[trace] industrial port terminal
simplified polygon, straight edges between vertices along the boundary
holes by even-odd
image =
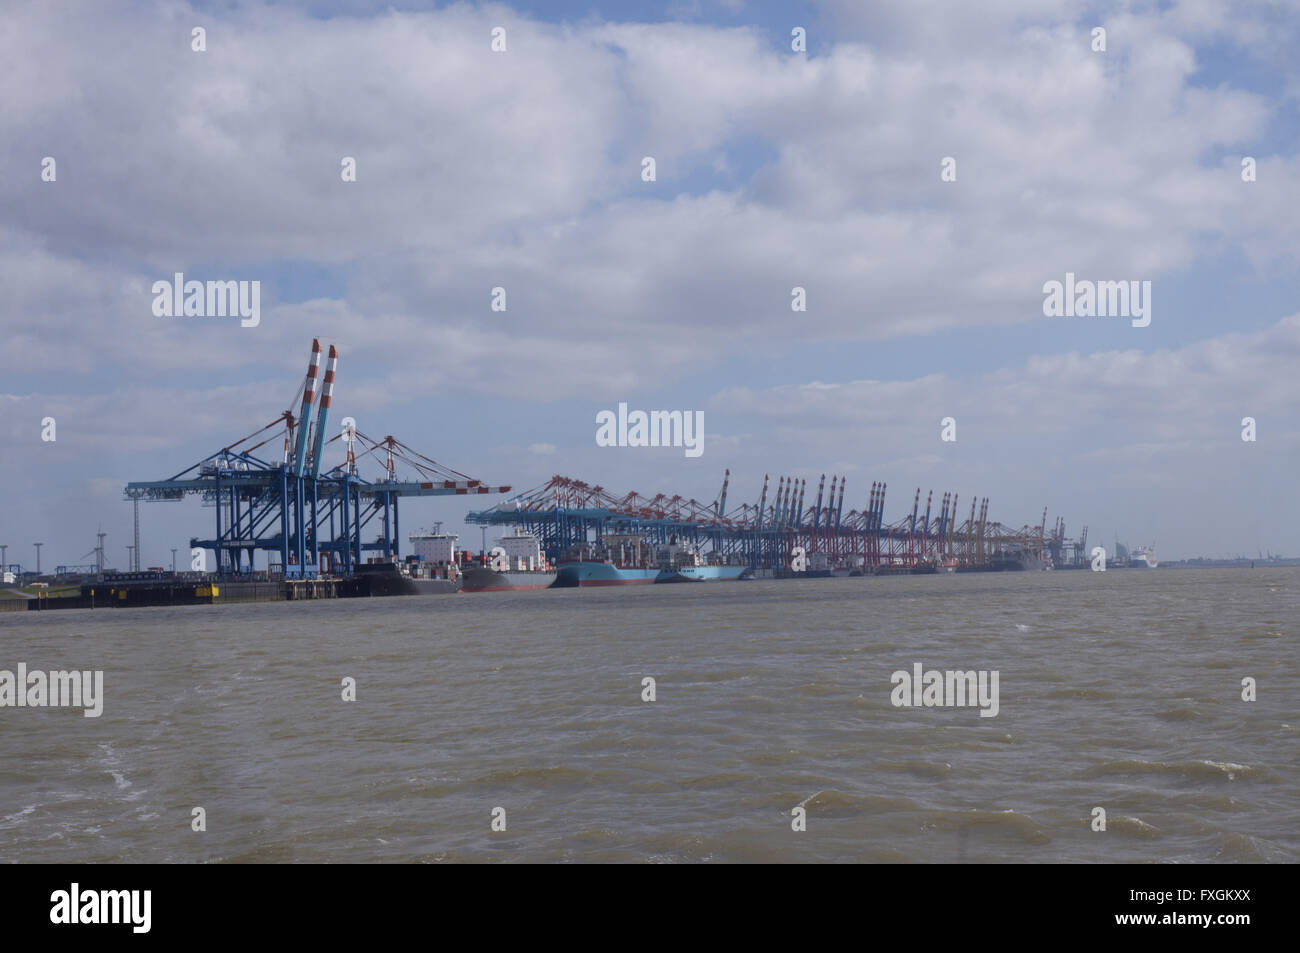
[[[124,496],[133,506],[135,542],[128,572],[105,571],[101,533],[94,566],[64,567],[53,577],[4,578],[48,588],[48,592],[26,590],[22,598],[0,599],[0,609],[123,606],[327,598],[404,594],[453,578],[460,562],[484,561],[486,554],[459,554],[437,567],[401,550],[399,512],[401,497],[504,495],[511,486],[491,485],[445,466],[390,435],[372,439],[345,417],[334,437],[328,431],[338,360],[337,348],[330,345],[321,379],[322,345],[314,339],[304,381],[287,408],[268,424],[165,479],[129,482]],[[667,552],[688,554],[698,567],[736,567],[726,578],[798,578],[1087,567],[1086,528],[1077,540],[1067,539],[1061,517],[1048,533],[1046,507],[1038,524],[1014,527],[989,519],[989,498],[971,496],[963,519],[957,492],[927,493],[923,506],[919,487],[902,519],[885,522],[886,483],[873,482],[864,506],[846,511],[847,479],[822,475],[812,499],[806,478],[765,476],[756,503],[729,504],[730,470],[712,502],[667,495],[618,494],[564,475],[466,516],[468,524],[501,528],[536,539],[539,562],[552,566],[568,558],[649,568],[639,581],[654,581],[653,567]],[[139,504],[182,500],[196,495],[215,515],[211,536],[190,538],[192,551],[215,562],[182,572],[140,568]],[[337,444],[338,465],[322,470],[327,445]],[[260,569],[255,554],[266,554]]]

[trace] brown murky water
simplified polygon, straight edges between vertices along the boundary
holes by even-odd
[[[1005,574],[730,583],[167,609],[0,614],[0,669],[104,669],[105,711],[97,720],[69,710],[0,707],[0,861],[732,861],[1293,862],[1300,858],[1299,570],[1261,569]],[[978,708],[902,708],[891,704],[891,673],[920,663],[926,668],[999,671],[998,716],[980,717]],[[1105,833],[1090,830],[1091,811],[1100,805],[1109,815]],[[1257,679],[1258,700],[1242,701],[1241,680]],[[357,701],[341,700],[343,677],[356,678]],[[194,806],[206,810],[207,831],[190,830]],[[792,831],[792,808],[805,807],[807,831]],[[495,807],[506,809],[506,831],[490,830]],[[646,676],[656,679],[656,701],[641,700]]]

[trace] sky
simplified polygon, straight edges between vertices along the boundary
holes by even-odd
[[[0,539],[11,563],[54,565],[87,563],[102,526],[109,564],[125,568],[132,521],[125,483],[168,478],[290,410],[315,336],[340,350],[333,412],[490,484],[529,490],[559,473],[622,492],[714,499],[729,467],[729,506],[757,500],[764,476],[846,477],[845,509],[864,507],[873,480],[888,482],[887,522],[910,512],[913,491],[990,498],[989,517],[1014,527],[1063,516],[1068,536],[1155,546],[1160,559],[1300,551],[1295,481],[1300,320],[1300,10],[1285,0],[1079,3],[1066,0],[548,3],[200,2],[51,2],[0,7]],[[152,285],[179,272],[194,280],[260,281],[261,320],[155,315]],[[704,449],[597,446],[596,414],[618,407],[703,412]],[[1150,282],[1150,318],[1045,315],[1044,285],[1077,280]],[[213,512],[192,501],[141,506],[142,565],[163,565],[212,530]],[[464,530],[465,500],[407,500],[401,525]]]

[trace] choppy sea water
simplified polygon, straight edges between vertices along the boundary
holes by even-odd
[[[1300,571],[1292,569],[1077,572],[751,582],[201,607],[0,614],[0,669],[103,669],[106,700],[97,720],[72,710],[0,708],[0,862],[374,862],[583,861],[644,862],[1293,862],[1300,858]],[[926,668],[999,671],[999,713],[982,719],[977,708],[900,708],[891,704],[892,672]],[[357,701],[341,700],[343,677],[356,678]],[[195,805],[206,810],[206,832],[190,830]],[[1241,681],[1257,680],[1258,700],[1243,702]],[[806,831],[791,830],[794,807],[806,808]],[[1107,831],[1092,831],[1092,810],[1107,812]],[[490,829],[496,807],[505,808],[506,831]],[[656,679],[654,702],[641,700],[646,676]]]

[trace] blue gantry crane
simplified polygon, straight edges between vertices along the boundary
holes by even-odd
[[[400,557],[398,504],[401,497],[508,493],[510,486],[489,486],[416,452],[392,435],[374,440],[358,430],[351,418],[344,418],[340,433],[329,437],[328,424],[339,352],[331,344],[314,426],[311,417],[316,398],[322,346],[317,338],[313,343],[297,418],[290,409],[262,428],[164,480],[131,482],[125,488],[126,498],[136,502],[176,501],[195,494],[216,511],[214,536],[190,539],[192,548],[214,551],[218,575],[240,577],[253,573],[255,551],[267,551],[270,570],[289,579],[314,578],[321,574],[348,576],[367,560],[391,561]],[[321,474],[324,445],[338,441],[347,448],[344,462]],[[358,456],[383,461],[383,475],[372,481],[358,474]],[[270,460],[254,452],[283,437],[280,459]],[[414,471],[415,479],[399,477],[399,464]]]

